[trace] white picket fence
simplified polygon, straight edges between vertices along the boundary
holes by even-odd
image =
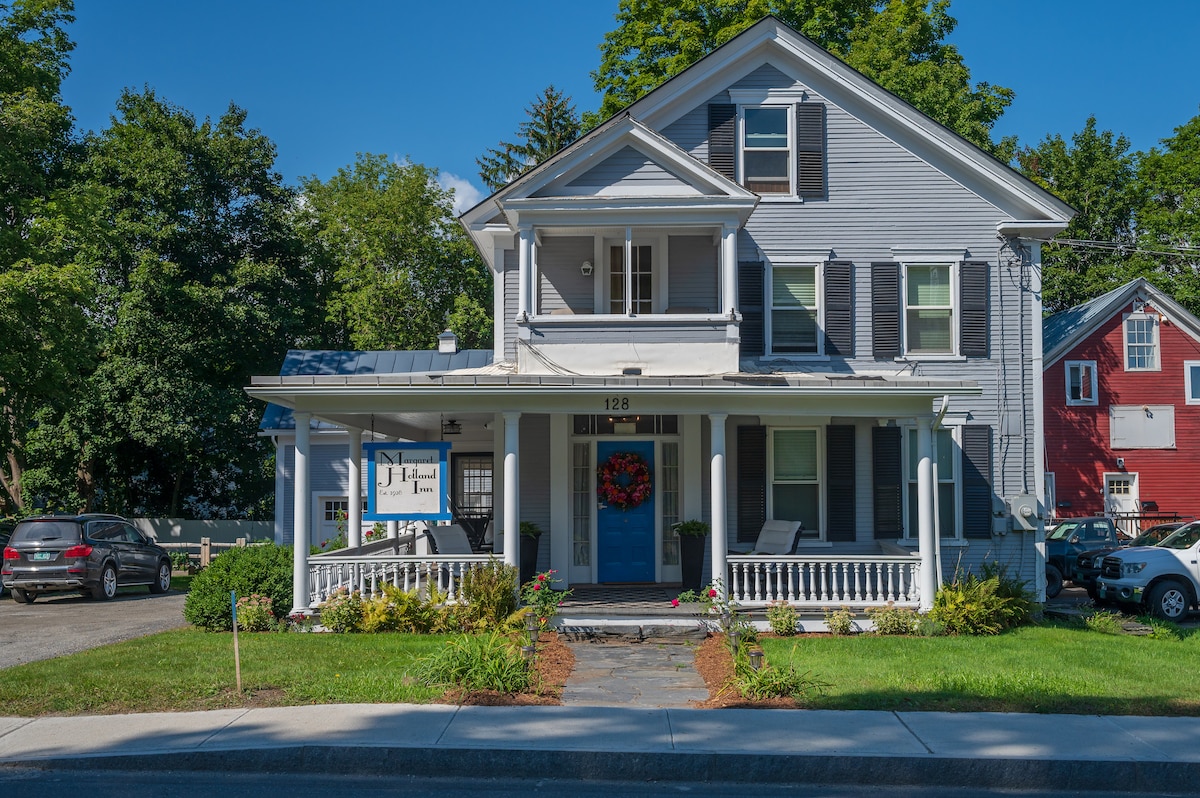
[[[425,593],[431,586],[447,596],[447,601],[457,600],[459,581],[470,570],[500,563],[493,557],[486,555],[406,555],[340,556],[328,554],[308,559],[310,606],[316,607],[339,589],[358,591],[367,599],[382,595],[384,585],[390,585],[405,591],[415,590]]]
[[[731,577],[729,587],[730,599],[741,606],[750,607],[783,601],[800,608],[861,608],[885,605],[890,602],[899,607],[919,607],[920,560],[908,555],[819,556],[731,555],[728,559]]]

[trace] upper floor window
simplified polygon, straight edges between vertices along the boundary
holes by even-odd
[[[1097,375],[1095,361],[1067,361],[1066,366],[1066,376],[1067,392],[1066,401],[1068,405],[1097,405]]]
[[[771,270],[771,311],[770,315],[771,335],[771,352],[782,354],[820,354],[818,291],[818,269],[814,266],[789,266],[773,266]]]
[[[1125,371],[1159,371],[1158,322],[1158,315],[1141,312],[1128,314],[1124,317]]]
[[[921,264],[905,266],[904,308],[904,337],[906,354],[955,354],[954,314],[953,310],[954,294],[952,283],[952,266],[948,264]]]
[[[748,107],[743,109],[742,164],[742,183],[746,188],[759,194],[791,194],[792,131],[787,107]]]
[[[625,262],[626,247],[622,245],[609,246],[609,312],[613,314],[628,314],[637,315],[653,313],[655,288],[653,254],[653,246],[636,244],[629,247],[629,264]]]
[[[1184,361],[1184,368],[1185,373],[1184,378],[1186,404],[1193,405],[1200,404],[1200,361]]]

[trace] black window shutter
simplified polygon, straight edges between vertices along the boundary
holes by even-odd
[[[856,537],[855,440],[855,427],[851,425],[828,425],[826,431],[826,487],[828,530],[827,539],[832,542],[853,542]]]
[[[738,426],[737,431],[737,541],[754,543],[766,519],[766,476],[767,472],[766,453],[766,426]]]
[[[901,432],[900,427],[876,427],[872,429],[873,461],[873,486],[874,528],[876,538],[890,538],[899,537],[903,535],[902,512],[902,465]]]
[[[731,180],[735,180],[735,150],[736,106],[731,104],[709,104],[708,109],[708,162],[711,168]]]
[[[826,138],[825,121],[825,105],[820,103],[804,103],[796,105],[796,131],[797,193],[803,199],[820,199],[826,196],[825,142]]]
[[[760,261],[739,263],[738,276],[738,308],[742,316],[740,331],[740,352],[743,357],[758,357],[765,354],[764,309],[764,264]]]
[[[872,285],[872,352],[875,359],[885,358],[892,359],[900,356],[900,296],[899,263],[873,263],[871,267]]]
[[[967,357],[987,357],[989,340],[988,309],[988,280],[989,270],[988,263],[984,261],[964,261],[961,266],[960,275],[961,314],[960,333],[960,354]]]
[[[829,261],[825,267],[824,299],[825,303],[825,354],[830,356],[853,357],[854,353],[853,334],[853,296],[852,263],[848,261]]]
[[[962,428],[963,476],[963,533],[966,538],[990,538],[991,534],[993,502],[992,481],[992,428],[987,425],[967,425]]]

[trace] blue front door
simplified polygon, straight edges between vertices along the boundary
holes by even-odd
[[[598,548],[597,581],[601,583],[634,582],[653,582],[655,577],[654,555],[655,549],[655,512],[654,467],[653,463],[654,443],[650,441],[620,442],[597,442],[598,472],[614,455],[633,454],[643,461],[651,478],[649,495],[638,504],[623,509],[599,496],[597,519],[598,527],[597,538]],[[628,486],[629,474],[616,476],[617,483]]]

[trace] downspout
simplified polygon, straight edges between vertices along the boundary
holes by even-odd
[[[934,496],[933,494],[934,515],[933,519],[935,550],[935,563],[938,589],[943,586],[942,550],[940,532],[940,508],[939,471],[937,453],[937,433],[941,426],[949,405],[949,395],[943,395],[941,405],[932,425],[933,445],[932,449],[933,479]]]

